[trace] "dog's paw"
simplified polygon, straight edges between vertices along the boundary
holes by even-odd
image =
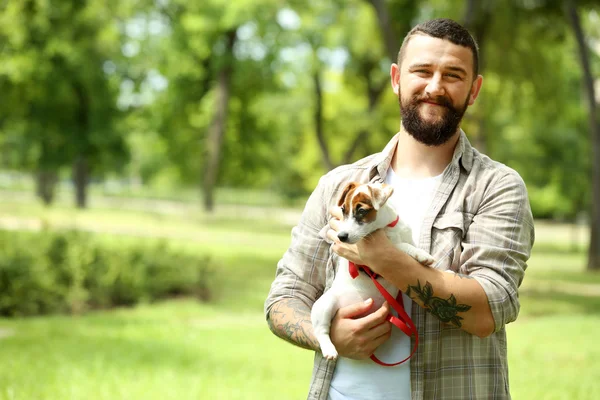
[[[420,263],[426,266],[431,266],[435,263],[435,259],[432,256],[425,252],[418,252],[415,257],[416,260]]]
[[[434,258],[429,256],[429,257],[420,262],[424,265],[427,266],[431,266],[435,263],[435,259]]]
[[[330,345],[326,344],[328,345],[321,345],[321,350],[324,357],[329,360],[333,360],[337,359],[338,355],[338,353],[334,345],[332,344]]]

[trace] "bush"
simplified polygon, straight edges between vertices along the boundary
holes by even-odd
[[[202,300],[209,300],[208,281],[209,259],[174,252],[163,242],[151,242],[125,246],[115,246],[96,240],[92,235],[76,231],[60,232],[45,231],[37,233],[0,231],[0,316],[23,316],[53,313],[80,313],[91,308],[102,308],[133,305],[140,302],[148,302],[173,296],[194,296]]]

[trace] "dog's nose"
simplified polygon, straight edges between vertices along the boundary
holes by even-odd
[[[338,234],[338,239],[343,242],[347,242],[349,235],[347,232],[341,232],[339,233]]]

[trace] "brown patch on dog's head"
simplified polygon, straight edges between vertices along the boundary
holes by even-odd
[[[367,193],[363,192],[359,192],[352,198],[351,202],[351,206],[352,214],[355,220],[360,223],[369,223],[375,220],[377,216],[377,211],[373,205],[372,198]]]
[[[354,182],[350,182],[345,187],[338,201],[338,206],[342,208],[344,219],[351,217],[360,223],[369,223],[374,221],[377,217],[377,210],[386,202],[393,192],[393,188],[388,185],[383,185],[361,184]]]
[[[357,186],[356,182],[351,182],[346,185],[338,201],[338,207],[340,207],[343,209],[343,213],[346,214],[351,208],[345,203],[353,196],[349,196]]]

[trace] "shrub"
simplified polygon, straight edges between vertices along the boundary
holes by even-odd
[[[202,300],[208,300],[209,294],[208,281],[209,258],[173,252],[164,242],[150,242],[116,246],[97,240],[93,235],[76,231],[58,232],[43,231],[38,233],[0,231],[0,316],[22,316],[64,312],[79,313],[91,308],[101,308],[133,305],[142,301],[147,302],[174,296],[194,296]]]

